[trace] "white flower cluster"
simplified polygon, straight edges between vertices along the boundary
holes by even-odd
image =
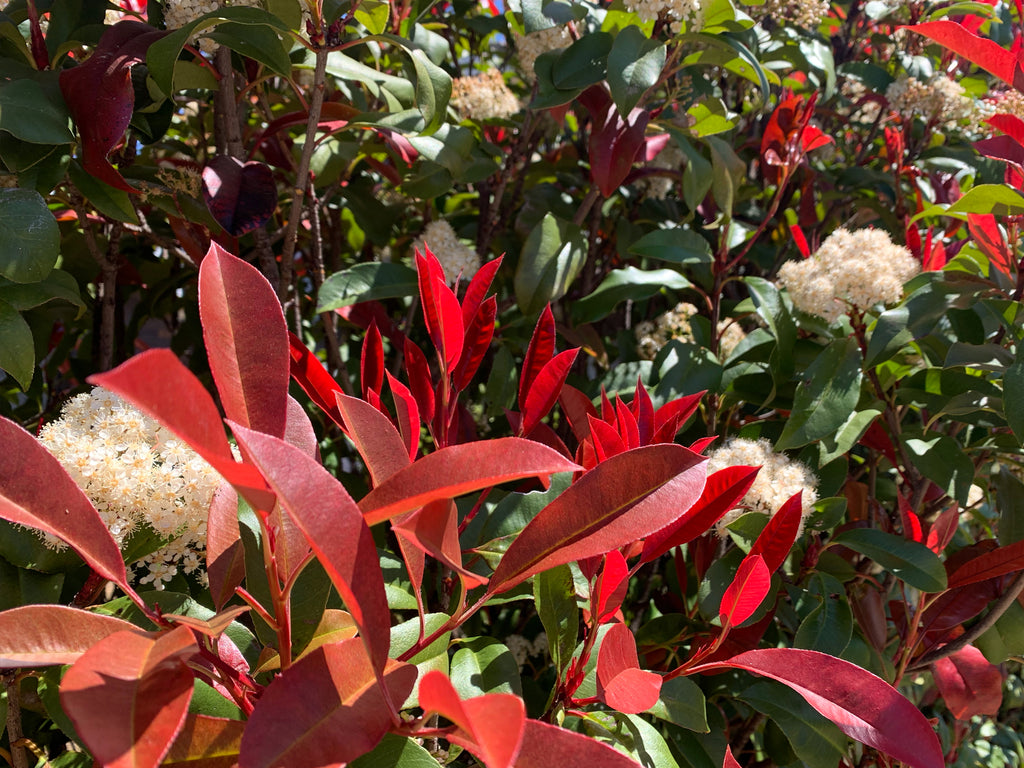
[[[237,6],[262,7],[262,2],[258,0],[229,0],[222,2],[215,0],[164,0],[163,8],[165,25],[168,30],[178,29],[207,14],[226,6]],[[216,44],[211,40],[201,35],[212,31],[212,27],[201,32],[189,42],[193,44],[197,42],[205,53],[212,53],[216,48]]]
[[[709,452],[707,470],[709,474],[731,466],[757,466],[761,467],[751,487],[742,499],[738,507],[727,512],[717,524],[719,535],[727,535],[724,527],[747,512],[760,512],[772,517],[789,498],[802,490],[802,514],[805,521],[817,499],[817,479],[807,466],[782,454],[774,452],[772,445],[767,439],[752,440],[734,437],[729,439],[719,448]]]
[[[549,651],[548,639],[546,634],[542,633],[532,642],[522,635],[514,634],[506,638],[505,644],[515,659],[521,672],[524,668],[529,658],[544,657]]]
[[[685,342],[694,340],[690,319],[700,313],[696,306],[682,301],[671,310],[658,316],[652,321],[643,321],[638,323],[634,331],[638,343],[637,352],[641,359],[653,360],[661,349],[672,339],[678,339]],[[723,320],[718,323],[719,337],[719,357],[724,360],[729,357],[746,335],[738,323]]]
[[[974,101],[965,95],[963,87],[949,78],[938,74],[926,83],[905,75],[899,77],[887,87],[885,96],[891,110],[909,120],[918,115],[928,122],[934,121],[948,129],[954,127],[961,121],[970,117],[975,108]]]
[[[171,541],[165,546],[133,564],[140,582],[162,590],[180,569],[205,581],[204,561],[208,510],[213,495],[221,477],[194,451],[178,442],[166,429],[112,393],[96,387],[91,393],[79,395],[68,402],[59,419],[41,428],[38,440],[53,454],[94,505],[120,547],[143,525],[147,524],[161,537]],[[40,534],[51,548],[62,549],[65,543],[49,534]]]
[[[637,182],[637,187],[645,191],[648,197],[659,200],[664,200],[671,191],[676,188],[677,179],[671,176],[652,176],[641,177]],[[651,161],[647,164],[649,168],[654,168],[675,171],[679,171],[684,164],[686,159],[685,155],[679,147],[673,143],[668,145]]]
[[[841,227],[831,234],[810,258],[785,263],[779,271],[779,281],[787,290],[795,306],[800,310],[834,322],[851,308],[864,311],[877,305],[894,303],[902,297],[904,283],[920,271],[920,266],[909,250],[892,242],[885,231],[872,229],[862,229],[851,232]]]
[[[1011,115],[1024,120],[1024,94],[1015,90],[1008,90],[991,95],[975,103],[974,110],[970,116],[968,132],[974,136],[987,137],[995,133],[994,129],[984,122],[995,115]]]
[[[572,39],[565,26],[557,26],[523,35],[514,31],[513,36],[517,57],[525,78],[530,84],[536,81],[534,66],[537,58],[545,52],[563,49],[571,45]]]
[[[475,120],[502,119],[510,117],[518,112],[520,108],[519,101],[507,86],[499,70],[492,68],[480,74],[470,77],[457,78],[453,82],[451,103],[463,116]]]
[[[671,22],[671,28],[674,33],[682,32],[684,24],[687,32],[699,31],[703,21],[703,10],[701,6],[701,0],[626,0],[626,9],[637,14],[644,22],[656,21],[663,12]]]
[[[471,278],[482,264],[475,251],[461,242],[451,225],[446,220],[438,220],[427,224],[422,236],[415,244],[417,250],[424,251],[424,245],[428,246],[442,266],[447,282],[452,285],[461,274],[463,281]]]
[[[830,0],[768,0],[763,5],[749,9],[754,18],[762,20],[770,17],[778,23],[785,22],[808,28],[816,28],[827,15],[830,9]]]

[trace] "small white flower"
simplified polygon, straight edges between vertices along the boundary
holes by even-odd
[[[898,113],[905,119],[910,120],[919,115],[927,121],[935,121],[948,129],[956,126],[960,121],[970,117],[975,108],[974,101],[964,95],[964,87],[944,75],[937,75],[926,83],[909,76],[901,76],[887,87],[885,95],[891,110]]]
[[[768,0],[763,5],[747,9],[755,18],[762,20],[770,17],[777,22],[786,22],[807,28],[816,27],[828,14],[830,7],[830,0]]]
[[[658,316],[652,321],[643,321],[637,324],[634,331],[637,341],[637,353],[641,359],[653,360],[661,349],[672,339],[693,342],[694,338],[690,319],[699,314],[697,307],[687,302],[681,302],[671,310]],[[741,326],[737,323],[722,319],[718,324],[719,340],[719,357],[724,360],[729,356],[746,336]]]
[[[526,80],[531,83],[535,82],[536,78],[534,67],[537,58],[545,52],[567,48],[572,44],[572,39],[565,27],[558,26],[521,35],[517,32],[513,32],[514,44],[519,62]]]
[[[446,221],[440,220],[429,223],[426,227],[420,240],[415,243],[415,248],[422,252],[428,247],[441,264],[448,284],[452,284],[461,276],[463,280],[469,280],[482,265],[475,251],[460,241],[451,225]]]
[[[475,120],[501,119],[510,117],[518,112],[520,108],[519,101],[507,86],[500,71],[492,68],[478,75],[454,79],[451,101],[452,105],[465,117]]]
[[[700,29],[703,19],[703,10],[701,6],[701,0],[626,0],[626,6],[628,10],[636,14],[645,22],[655,21],[663,12],[671,22],[671,28],[673,32],[678,33],[685,27],[687,32],[694,32]]]

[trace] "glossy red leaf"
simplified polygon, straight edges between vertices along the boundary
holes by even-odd
[[[760,554],[770,575],[782,565],[792,548],[802,527],[803,506],[802,501],[802,491],[798,491],[786,501],[780,509],[772,516],[748,553],[748,558]]]
[[[419,450],[420,432],[420,419],[418,405],[409,388],[396,379],[387,370],[386,374],[393,397],[400,434],[405,442],[410,460],[415,460]]]
[[[698,453],[703,453],[706,448],[719,438],[716,436],[708,436],[703,438],[699,438],[689,445],[690,449]]]
[[[357,638],[320,646],[300,659],[273,681],[263,693],[250,717],[241,742],[238,768],[270,768],[343,765],[372,750],[392,726],[392,713],[388,701],[400,705],[412,691],[417,677],[416,667],[390,659],[382,672],[387,698],[376,680],[373,666]]]
[[[421,508],[394,522],[393,529],[396,534],[424,553],[432,557],[449,569],[457,573],[469,589],[486,583],[487,579],[464,568],[462,561],[462,550],[459,542],[457,512],[454,504],[449,498],[430,502]]]
[[[726,752],[723,760],[723,764],[722,768],[742,768],[733,755],[730,746],[726,744]]]
[[[1024,166],[1024,147],[1019,142],[1008,136],[1002,135],[974,141],[973,145],[979,154],[1019,166]]]
[[[214,218],[228,234],[237,237],[264,226],[273,217],[278,205],[277,187],[270,167],[259,161],[245,162],[229,155],[219,154],[209,161],[202,172],[202,189],[204,201]]]
[[[428,424],[433,418],[435,409],[435,398],[429,365],[423,351],[413,342],[406,338],[404,346],[405,365],[408,377],[410,389],[417,402],[422,420]]]
[[[557,400],[565,381],[578,353],[579,349],[571,349],[558,354],[543,366],[532,383],[526,395],[525,408],[522,413],[521,434],[529,434],[532,430],[551,409]]]
[[[998,113],[988,118],[985,122],[1008,136],[1019,144],[1024,145],[1024,120],[1015,115],[1006,113],[1000,114]]]
[[[685,514],[672,524],[656,532],[645,539],[641,562],[649,562],[676,547],[689,542],[706,532],[727,512],[736,506],[752,485],[760,467],[733,466],[724,468],[708,476],[699,500]]]
[[[244,721],[193,714],[189,714],[160,767],[162,768],[234,768],[237,764],[241,741],[246,725]]]
[[[590,436],[590,430],[588,416],[598,417],[598,413],[590,398],[578,389],[567,384],[563,384],[559,397],[562,413],[569,421],[577,440],[581,443]]]
[[[380,393],[383,387],[384,371],[384,355],[382,338],[375,321],[371,321],[370,326],[366,333],[361,347],[360,366],[360,380],[362,395],[365,399],[369,391]]]
[[[435,257],[427,247],[424,255],[416,252],[416,263],[420,297],[428,332],[439,354],[439,358],[446,372],[452,371],[461,357],[464,334],[462,310],[454,293],[447,285],[443,272]]]
[[[971,237],[982,252],[989,260],[991,265],[1008,277],[1012,276],[1014,260],[994,215],[988,214],[968,214],[968,226]]]
[[[122,619],[58,605],[27,605],[0,612],[0,669],[72,664],[93,645],[115,633],[124,631],[143,632]]]
[[[483,303],[484,299],[503,260],[503,255],[483,264],[472,277],[464,295],[462,303],[462,314],[464,327],[468,328],[477,315],[479,308]]]
[[[589,143],[590,176],[604,198],[609,198],[625,180],[644,147],[646,127],[649,120],[649,112],[638,107],[634,108],[625,119],[620,114],[605,85],[593,85],[579,95],[578,100],[590,114],[592,121]]]
[[[768,594],[771,584],[771,573],[768,569],[762,556],[753,552],[744,558],[733,580],[724,592],[721,603],[719,617],[723,627],[740,625],[752,616]]]
[[[672,442],[678,432],[698,408],[701,400],[706,391],[701,391],[694,394],[675,399],[658,408],[655,414],[655,432],[652,442],[658,443],[665,442]]]
[[[287,418],[287,400],[290,359],[287,328],[279,300],[269,282],[255,267],[227,252],[214,243],[201,264],[199,275],[199,306],[205,345],[210,366],[227,418],[249,428],[279,437],[283,437]]]
[[[652,443],[655,430],[655,411],[649,394],[638,377],[633,399],[630,404],[631,411],[636,421],[640,444],[645,445]]]
[[[518,392],[518,402],[520,410],[525,412],[527,396],[536,378],[547,363],[554,357],[556,336],[555,322],[549,303],[540,314],[526,352],[520,376]]]
[[[72,547],[96,572],[120,586],[130,594],[134,594],[127,585],[127,577],[120,550],[93,504],[52,454],[30,434],[12,421],[0,418],[0,497],[0,518],[55,535]]]
[[[490,346],[494,331],[495,319],[497,311],[497,300],[492,296],[484,301],[472,321],[466,328],[463,354],[453,374],[453,387],[458,392],[466,389],[477,372]]]
[[[637,714],[645,711],[656,704],[660,696],[662,679],[660,675],[639,668],[635,638],[627,626],[616,622],[609,628],[602,641],[596,666],[597,686],[597,697],[611,708],[626,714]]]
[[[447,676],[438,671],[429,671],[421,679],[418,692],[419,702],[425,713],[435,712],[458,726],[457,732],[446,737],[451,741],[471,751],[489,768],[511,768],[515,763],[526,724],[525,707],[522,699],[512,694],[495,693],[462,700]]]
[[[579,466],[552,449],[534,441],[511,437],[481,442],[448,446],[425,456],[393,475],[363,498],[359,504],[368,524],[373,525],[422,506],[437,499],[449,499],[506,482],[531,477],[546,477],[553,473],[579,470]]]
[[[367,402],[337,392],[336,397],[337,408],[341,416],[343,426],[348,437],[352,440],[369,471],[374,485],[379,485],[397,472],[410,464],[409,450],[398,431],[387,417]]]
[[[59,84],[69,111],[81,138],[82,166],[89,174],[118,189],[128,192],[136,192],[106,158],[123,137],[130,123],[134,108],[134,89],[131,78],[131,68],[144,61],[148,47],[169,33],[139,21],[124,20],[107,28],[91,56],[83,63],[60,72]]]
[[[98,763],[108,768],[155,768],[164,757],[183,724],[193,692],[193,675],[184,661],[196,650],[194,637],[187,627],[179,627],[155,637],[132,631],[119,632],[102,639],[79,658],[65,673],[60,686],[61,705],[74,724],[79,735]]]
[[[893,687],[873,674],[849,662],[815,651],[786,648],[773,648],[748,651],[725,661],[699,665],[693,672],[738,669],[771,678],[795,690],[815,709],[851,737],[915,768],[943,768],[945,762],[937,736],[925,716]]]
[[[831,138],[809,124],[818,95],[814,92],[809,98],[803,95],[793,95],[787,91],[784,98],[772,113],[765,128],[761,145],[761,172],[770,184],[778,184],[789,177],[795,167],[801,162],[807,152],[831,142]]]
[[[619,609],[625,597],[628,586],[629,569],[624,556],[617,550],[612,550],[604,557],[604,564],[598,581],[592,596],[592,605],[596,606],[598,622],[602,623],[612,618]]]
[[[605,553],[643,538],[668,525],[686,512],[700,496],[705,482],[705,458],[675,443],[638,448],[611,458],[586,473],[543,509],[524,529],[508,548],[492,578],[489,591],[494,594],[510,589],[532,575],[558,565]]]
[[[616,422],[620,433],[623,437],[628,448],[635,448],[642,444],[640,438],[639,428],[635,417],[632,412],[618,396],[615,401]]]
[[[586,735],[534,720],[527,720],[518,756],[514,764],[514,768],[596,768],[640,768],[639,764],[619,751]]]
[[[264,509],[272,509],[274,501],[258,471],[253,466],[235,461],[219,414],[211,396],[197,379],[169,349],[155,349],[138,354],[111,371],[90,376],[87,381],[116,393],[159,422],[191,447],[255,506]]]
[[[298,337],[289,331],[290,375],[309,397],[317,405],[340,427],[344,427],[335,399],[335,393],[342,391],[340,385],[332,378],[323,365]]]
[[[960,24],[951,20],[941,19],[901,28],[921,34],[999,78],[1011,86],[1015,85],[1015,75],[1017,68],[1017,57],[994,41],[971,33]]]
[[[611,457],[625,452],[628,448],[615,428],[604,421],[592,416],[588,416],[590,428],[590,440],[594,449],[597,464]],[[589,470],[592,466],[583,465]]]
[[[1024,569],[1024,540],[992,550],[966,562],[958,567],[949,575],[947,588],[951,590],[955,588],[983,581]]]
[[[932,666],[932,672],[940,693],[950,711],[957,719],[966,721],[977,715],[996,715],[1002,706],[1003,675],[998,667],[989,662],[976,647],[968,645],[950,656],[936,661]]]
[[[241,584],[245,575],[244,554],[238,521],[238,497],[231,485],[225,481],[218,488],[212,500],[208,516],[206,550],[207,571],[211,596],[218,611],[235,595],[235,588]]]
[[[384,583],[374,540],[358,508],[342,485],[316,461],[280,439],[233,425],[237,439],[251,455],[271,485],[289,516],[299,528],[345,602],[346,607],[359,628],[361,637],[377,670],[383,669],[390,643],[390,615],[384,589]]]
[[[926,546],[937,554],[941,554],[949,544],[955,534],[959,524],[960,509],[957,504],[953,503],[934,520],[928,530],[925,541]]]

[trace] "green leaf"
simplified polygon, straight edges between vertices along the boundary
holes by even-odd
[[[734,121],[728,117],[728,113],[723,103],[720,99],[710,97],[696,103],[687,110],[687,114],[691,120],[690,131],[693,136],[700,138],[709,137],[730,130],[735,127]]]
[[[514,290],[520,310],[527,315],[537,315],[546,304],[563,297],[583,265],[587,254],[587,243],[579,227],[559,219],[549,212],[540,223],[535,226],[523,245],[514,280]]]
[[[416,617],[391,627],[391,643],[389,651],[390,658],[397,658],[414,646],[420,638],[421,626],[420,618]],[[419,664],[442,654],[446,655],[450,637],[450,632],[445,632],[427,647],[410,659],[410,663]],[[428,636],[445,624],[451,618],[445,613],[428,613],[423,618],[423,635]]]
[[[573,303],[572,310],[574,321],[578,324],[591,322],[608,316],[619,303],[629,300],[636,301],[644,300],[660,293],[662,289],[682,290],[691,286],[691,282],[677,272],[669,269],[651,270],[641,270],[630,265],[622,269],[611,270],[599,286],[589,295]]]
[[[826,435],[819,441],[819,465],[824,465],[844,455],[856,445],[872,423],[882,412],[877,409],[866,409],[851,413],[849,417],[836,431],[833,435]]]
[[[996,504],[999,511],[998,538],[1000,545],[1005,546],[1019,541],[1024,540],[1024,483],[1005,466],[1000,466],[999,471],[993,479]]]
[[[1024,655],[1024,609],[1018,601],[1013,601],[990,629],[983,633],[974,644],[982,651],[988,661],[994,664],[1000,664],[1011,658]]]
[[[1003,401],[1004,413],[1006,420],[1018,442],[1024,444],[1024,343],[1018,342],[1014,361],[1006,370],[1003,376]]]
[[[568,89],[585,88],[604,79],[607,67],[608,58],[613,46],[613,36],[605,32],[598,32],[584,35],[562,52],[552,66],[553,84],[558,89]]]
[[[437,768],[439,762],[433,758],[430,753],[411,738],[402,737],[395,734],[386,734],[379,744],[370,752],[350,763],[350,768]]]
[[[415,270],[398,263],[386,262],[367,262],[334,274],[327,278],[320,289],[317,312],[324,312],[362,302],[387,298],[399,298],[417,295],[417,276]]]
[[[437,131],[445,121],[447,108],[452,92],[452,79],[445,71],[432,62],[422,50],[416,49],[409,52],[416,75],[416,105],[422,114],[426,124],[421,134],[430,135]]]
[[[216,42],[246,57],[261,63],[280,75],[289,75],[291,71],[291,62],[288,52],[274,28],[258,25],[226,23],[217,26],[208,36]]]
[[[705,733],[709,731],[704,693],[699,686],[687,677],[677,677],[663,683],[658,703],[646,711],[658,718],[695,732]]]
[[[975,469],[972,461],[956,440],[948,436],[929,433],[927,437],[918,438],[907,435],[900,436],[905,449],[911,454],[913,463],[921,472],[962,505],[966,504]]]
[[[548,644],[554,665],[560,676],[568,665],[577,644],[579,624],[579,609],[577,604],[572,572],[568,565],[561,565],[536,575],[533,585],[535,605],[548,639]]]
[[[31,79],[17,79],[0,88],[0,131],[5,131],[26,142],[41,144],[66,144],[74,142],[74,136],[68,127],[69,117],[67,111],[50,101],[42,87]]]
[[[737,155],[730,145],[723,140],[716,137],[710,136],[706,141],[711,150],[712,168],[712,193],[720,210],[726,218],[731,218],[732,213],[737,194],[745,179],[746,171],[746,165]]]
[[[819,603],[801,622],[794,639],[794,647],[818,651],[839,657],[849,644],[853,631],[853,616],[843,585],[835,578],[826,574],[814,573],[808,585],[808,599]]]
[[[373,35],[382,34],[386,29],[390,11],[390,7],[388,3],[381,0],[363,0],[357,7],[354,14],[356,19]]]
[[[865,365],[870,368],[888,360],[913,339],[914,335],[909,328],[910,310],[909,305],[905,304],[885,311],[881,314],[870,330],[870,334]]]
[[[510,650],[494,638],[486,637],[477,637],[458,641],[451,663],[450,678],[455,689],[463,699],[471,698],[489,693],[511,693],[522,697],[522,685],[517,662]]]
[[[615,39],[608,57],[608,70],[607,79],[612,97],[620,114],[625,117],[631,112],[645,92],[659,81],[666,59],[666,48],[664,44],[649,38],[636,26],[629,26],[619,31]]]
[[[72,181],[88,202],[102,214],[117,221],[138,225],[139,221],[130,195],[126,192],[106,184],[85,171],[76,159],[69,164],[68,173]]]
[[[970,213],[985,214],[993,214],[998,216],[1017,215],[1024,214],[1024,197],[1005,184],[979,184],[966,192],[960,199],[947,209],[947,214],[966,214]]]
[[[60,252],[60,230],[52,214],[40,194],[32,190],[22,189],[1,189],[0,194],[0,275],[16,283],[28,283],[41,281],[49,274],[55,264]]]
[[[650,232],[633,242],[628,249],[630,253],[676,264],[710,264],[712,260],[711,247],[706,239],[691,230],[680,227],[673,227],[668,229],[660,229]]]
[[[924,545],[877,529],[862,528],[844,531],[833,538],[831,543],[842,545],[868,557],[911,586],[924,592],[937,593],[945,590],[947,585],[946,571],[938,556]]]
[[[4,301],[0,301],[0,368],[16,380],[23,390],[27,390],[33,378],[35,367],[35,354],[32,333],[28,324],[16,309]]]
[[[683,172],[683,182],[682,182],[684,201],[690,210],[695,210],[704,200],[711,188],[712,180],[711,163],[684,138],[676,131],[672,131],[676,142],[686,157],[686,165]]]
[[[638,715],[628,715],[615,712],[615,717],[625,728],[617,733],[617,739],[642,765],[654,768],[679,768],[678,763],[660,732],[652,725]]]
[[[797,390],[791,415],[776,444],[776,449],[781,451],[802,446],[830,435],[845,424],[859,401],[862,378],[860,351],[855,338],[851,337],[832,342],[808,368]]]
[[[846,754],[848,742],[847,738],[835,725],[813,709],[798,693],[774,681],[759,680],[739,693],[739,698],[770,717],[782,730],[798,758],[809,768],[834,768]]]
[[[55,268],[43,281],[32,283],[15,283],[0,277],[0,301],[5,302],[20,312],[38,307],[52,301],[64,301],[84,311],[85,305],[80,294],[77,281],[69,272]]]

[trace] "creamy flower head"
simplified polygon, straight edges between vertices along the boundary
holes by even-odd
[[[690,319],[699,314],[697,307],[687,302],[681,302],[672,309],[658,316],[652,321],[643,321],[637,324],[634,331],[637,342],[637,352],[641,359],[653,360],[664,346],[674,338],[688,343],[695,341]],[[737,323],[724,320],[718,323],[719,338],[719,357],[724,360],[729,357],[746,335],[741,326]]]
[[[39,441],[53,454],[94,505],[119,546],[123,546],[140,525],[148,524],[160,537],[171,540],[166,546],[133,564],[142,584],[151,583],[159,590],[181,569],[205,580],[204,567],[207,518],[210,501],[220,482],[219,475],[194,451],[176,440],[165,428],[112,393],[96,387],[91,393],[78,395],[67,403],[60,418],[40,429]],[[40,533],[49,547],[60,549],[67,545],[52,535]]]
[[[926,83],[905,75],[899,77],[887,87],[885,96],[891,110],[910,120],[919,115],[926,121],[937,121],[947,128],[952,127],[960,121],[970,117],[974,109],[974,101],[964,95],[964,87],[944,75],[937,75]]]
[[[683,28],[684,24],[688,32],[699,31],[703,21],[703,10],[701,6],[701,0],[626,0],[626,6],[628,10],[635,13],[645,22],[654,21],[664,12],[667,18],[671,20],[671,28],[673,32],[679,33]]]
[[[178,29],[207,14],[226,6],[239,6],[262,7],[262,2],[258,0],[226,0],[222,2],[215,0],[164,0],[163,6],[165,26],[170,30]],[[209,27],[191,40],[194,45],[198,41],[202,50],[207,53],[212,53],[217,46],[212,39],[201,35],[213,29]]]
[[[768,0],[763,5],[747,9],[755,19],[762,20],[770,17],[777,22],[787,22],[807,28],[817,27],[827,15],[830,9],[830,0]]]
[[[908,249],[893,243],[883,230],[863,229],[852,232],[842,228],[833,232],[809,259],[786,262],[779,271],[779,281],[786,289],[798,309],[833,322],[851,309],[866,311],[878,304],[895,304],[902,296],[904,283],[920,271],[920,265]]]
[[[448,284],[453,284],[460,275],[465,281],[472,277],[481,266],[481,262],[475,251],[460,241],[451,225],[446,221],[440,220],[428,223],[421,237],[415,244],[416,250],[424,251],[424,246],[428,247],[441,264]]]
[[[519,63],[526,80],[531,83],[537,81],[534,66],[537,58],[545,52],[563,49],[569,47],[573,41],[565,26],[557,26],[523,35],[513,31],[514,46]]]
[[[802,492],[802,513],[805,521],[817,499],[817,478],[804,464],[774,451],[771,443],[766,439],[752,440],[734,437],[728,439],[721,447],[709,452],[707,469],[708,475],[730,466],[761,466],[753,484],[738,506],[725,514],[717,524],[718,533],[724,536],[727,525],[747,512],[759,512],[772,516],[779,511],[783,504],[797,492]]]
[[[471,77],[456,78],[453,82],[451,103],[463,116],[475,120],[502,119],[510,117],[518,112],[520,108],[519,101],[507,86],[499,70],[491,68],[485,72]]]

